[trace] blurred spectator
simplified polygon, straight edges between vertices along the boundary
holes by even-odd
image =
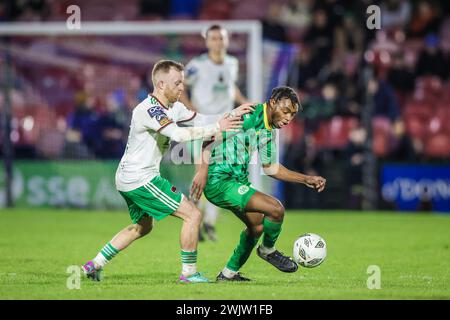
[[[171,1],[157,0],[141,0],[139,1],[140,13],[142,17],[146,17],[150,19],[158,20],[168,16],[170,7]]]
[[[8,21],[7,10],[6,3],[2,2],[0,2],[0,22],[3,22]]]
[[[356,55],[348,54],[344,56],[340,55],[335,55],[331,63],[324,68],[319,75],[322,81],[332,83],[336,86],[338,94],[336,100],[336,114],[343,116],[354,116],[359,117],[361,112],[360,107],[361,100],[364,90],[359,86],[358,71],[357,65],[358,61]]]
[[[422,141],[418,139],[412,137],[407,134],[403,120],[399,120],[394,124],[393,129],[393,138],[392,149],[388,157],[389,161],[415,162],[419,161],[423,155],[423,151],[424,147]]]
[[[419,140],[414,140],[407,135],[404,123],[400,113],[400,108],[394,90],[388,83],[383,80],[371,79],[368,85],[368,91],[373,94],[373,99],[374,103],[373,108],[373,117],[379,116],[389,118],[391,125],[391,130],[390,135],[392,138],[389,142],[389,151],[388,157],[394,161],[412,161],[417,160],[418,156],[422,151],[422,146]]]
[[[226,20],[230,18],[233,6],[230,0],[224,0],[220,1],[212,0],[203,0],[203,4],[201,10],[201,12],[198,18],[201,20]],[[181,3],[184,0],[180,0]]]
[[[10,21],[21,21],[25,22],[42,21],[48,20],[50,13],[50,9],[46,0],[24,0],[20,1],[5,1],[4,6],[6,14]]]
[[[335,85],[331,83],[326,83],[321,89],[320,91],[315,93],[308,96],[303,95],[303,99],[302,104],[304,109],[300,116],[305,119],[305,129],[307,133],[314,132],[318,127],[321,121],[329,119],[336,113],[336,107],[337,91]]]
[[[130,92],[128,92],[128,97],[125,103],[125,109],[132,108],[138,104],[148,97],[148,93],[152,91],[149,86],[147,79],[147,74],[143,73],[142,75],[138,76],[133,76],[130,80],[130,84],[129,86]],[[131,110],[126,111],[130,114],[133,111]]]
[[[438,37],[434,34],[428,34],[425,39],[425,45],[424,49],[420,53],[416,67],[415,74],[416,76],[431,75],[436,75],[443,79],[447,79],[449,72],[449,60],[444,58],[444,55],[439,47],[439,41]]]
[[[396,27],[403,28],[408,24],[411,17],[411,5],[409,1],[405,0],[386,0],[381,3],[380,7],[381,11],[381,24],[382,28],[389,28]]]
[[[291,72],[291,77],[295,77],[295,79],[290,79],[294,86],[300,89],[311,89],[317,86],[317,76],[320,70],[321,66],[316,64],[312,61],[312,57],[310,48],[304,45],[298,52],[298,54],[296,62],[297,64],[295,72]]]
[[[312,58],[313,63],[321,66],[327,64],[331,59],[332,52],[333,46],[333,35],[334,31],[330,24],[328,20],[328,15],[326,11],[322,9],[317,9],[313,14],[313,20],[312,24],[305,35],[303,40],[311,49]]]
[[[414,13],[410,23],[408,32],[410,37],[423,37],[430,33],[435,33],[439,32],[440,20],[437,9],[434,4],[429,1],[421,0],[417,5]]]
[[[106,108],[106,112],[99,117],[97,125],[96,125],[99,135],[95,141],[95,154],[101,158],[112,159],[117,159],[122,156],[125,148],[126,131],[128,123],[127,122],[128,118],[126,113],[125,100],[125,93],[121,90],[117,90],[107,95]]]
[[[383,116],[389,118],[392,123],[398,120],[400,115],[400,107],[397,100],[395,93],[393,89],[386,81],[374,79],[373,78],[369,80],[368,89],[374,96],[373,116]]]
[[[290,0],[285,3],[282,7],[280,11],[281,20],[285,26],[295,28],[305,28],[309,26],[311,22],[311,11],[314,0]]]
[[[364,35],[362,29],[358,27],[353,13],[351,11],[347,11],[344,15],[343,19],[342,24],[335,29],[335,48],[337,49],[337,53],[344,56],[350,52],[351,52],[357,55],[358,59],[361,57],[364,50]]]
[[[268,8],[265,17],[262,22],[263,34],[263,38],[266,39],[281,42],[287,42],[287,36],[285,27],[281,23],[280,17],[282,6],[278,3],[271,3]]]
[[[170,18],[187,19],[195,19],[199,14],[202,3],[202,0],[170,0],[170,12],[169,14]],[[162,1],[165,2],[167,1]]]
[[[350,200],[349,207],[352,209],[361,209],[362,203],[362,193],[363,189],[362,184],[362,169],[364,162],[364,158],[365,146],[367,138],[367,131],[362,127],[358,127],[349,132],[349,142],[343,153],[344,157],[347,160],[346,167],[347,180],[349,185],[350,191],[349,190]]]
[[[76,103],[75,110],[68,115],[67,120],[67,126],[66,141],[63,152],[63,157],[68,158],[91,158],[95,145],[95,140],[98,136],[97,124],[98,118],[98,113],[93,109],[95,101],[93,97],[88,96],[84,93],[78,93],[76,97]]]
[[[388,81],[396,91],[402,94],[409,93],[414,89],[414,72],[407,67],[404,56],[403,52],[399,51],[392,55],[392,62],[391,67],[388,73],[388,78],[387,76]]]

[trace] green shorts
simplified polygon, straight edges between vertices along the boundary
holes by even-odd
[[[245,212],[245,208],[251,197],[257,190],[252,187],[249,181],[244,182],[233,180],[220,180],[212,183],[208,182],[205,187],[204,192],[205,197],[213,204],[217,206],[231,211],[238,215]]]
[[[138,223],[140,219],[146,216],[150,216],[158,220],[160,220],[173,213],[177,210],[182,200],[183,194],[178,191],[176,187],[172,185],[169,181],[159,176],[155,176],[150,182],[143,186],[128,192],[119,191],[119,192],[125,200],[127,204],[131,219],[134,224]]]

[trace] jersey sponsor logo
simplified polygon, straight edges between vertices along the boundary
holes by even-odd
[[[249,191],[249,187],[245,185],[241,186],[238,188],[238,192],[241,196],[242,195],[248,192]]]
[[[147,111],[150,116],[150,117],[155,118],[156,121],[162,126],[164,126],[171,122],[172,122],[162,108],[163,107],[158,106],[154,106],[150,108]]]

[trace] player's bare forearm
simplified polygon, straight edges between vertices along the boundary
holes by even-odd
[[[298,183],[305,184],[306,182],[306,175],[303,174],[298,172],[292,171],[288,169],[282,165],[277,163],[278,164],[273,164],[265,166],[264,167],[264,172],[268,175],[278,180],[294,183]]]
[[[309,187],[318,190],[319,193],[325,188],[326,180],[325,178],[318,176],[311,176],[296,172],[288,169],[282,165],[277,163],[278,164],[274,164],[268,165],[263,166],[264,172],[268,175],[278,180],[287,182],[304,184]]]

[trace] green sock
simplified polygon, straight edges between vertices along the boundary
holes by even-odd
[[[264,247],[269,248],[273,248],[281,232],[282,222],[273,222],[269,220],[266,218],[264,218],[263,223],[263,233],[264,231],[263,239],[262,243]]]
[[[243,266],[249,257],[259,238],[250,237],[245,230],[240,234],[240,240],[238,245],[235,249],[233,253],[226,266],[229,269],[236,272]]]
[[[181,250],[181,255],[182,263],[193,264],[191,263],[196,263],[197,259],[197,251],[185,251]]]

